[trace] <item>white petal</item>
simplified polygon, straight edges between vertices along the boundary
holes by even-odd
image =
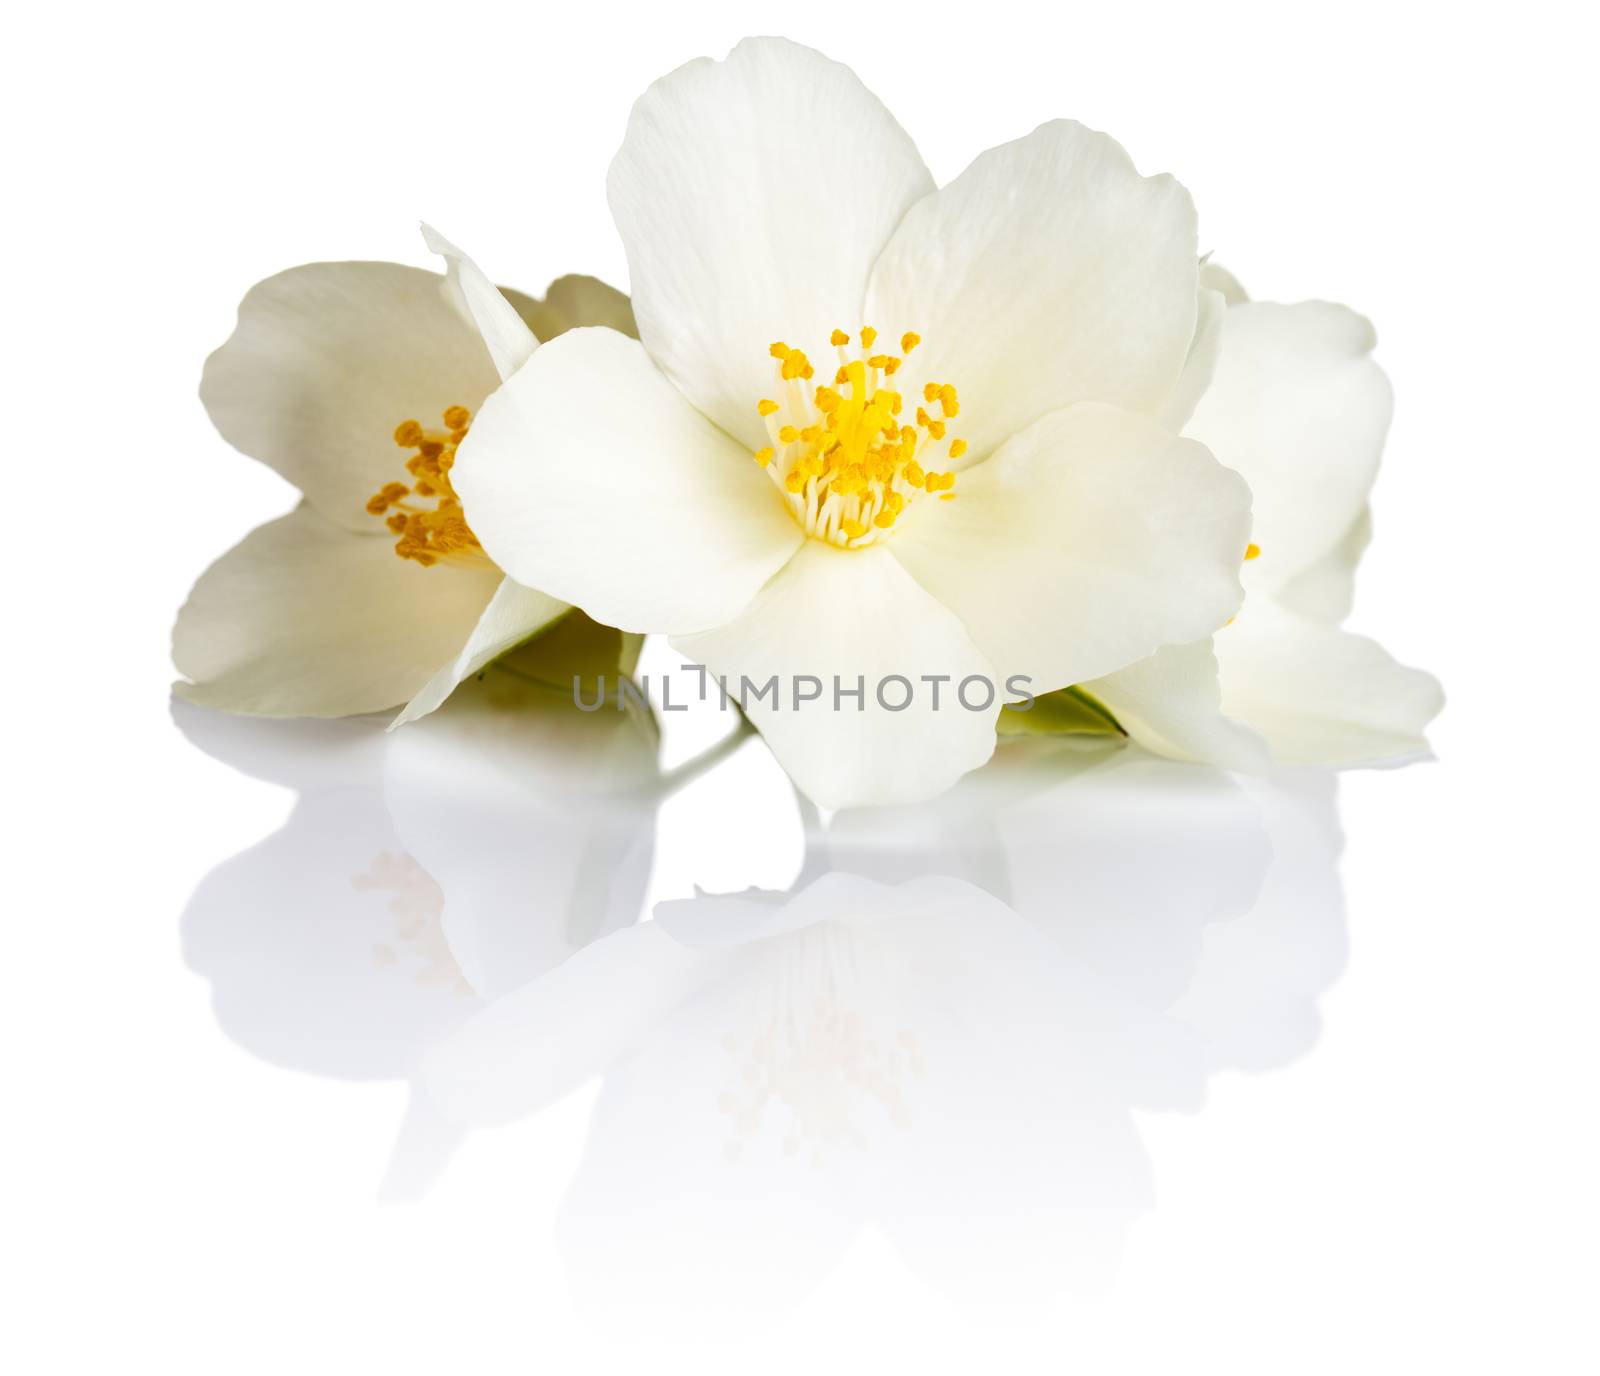
[[[1175,437],[1155,422],[1108,406],[1085,404],[1049,415],[1007,443],[988,461],[961,475],[953,502],[917,502],[888,542],[894,554],[931,593],[960,616],[979,646],[1003,676],[1028,674],[1037,693],[1100,677],[1153,653],[1159,646],[1199,640],[1224,623],[1240,603],[1239,563],[1249,537],[1249,494],[1244,483],[1196,443]]]
[[[230,711],[271,716],[339,716],[390,708],[413,697],[444,664],[457,658],[500,580],[497,573],[442,564],[429,568],[398,558],[389,539],[353,535],[306,505],[254,531],[201,575],[180,613],[173,634],[173,662],[190,682],[175,684],[174,693],[189,701]]]
[[[996,683],[995,702],[984,710],[969,710],[958,700],[958,685],[972,674],[992,683],[992,670],[955,617],[921,589],[883,548],[847,551],[810,540],[735,623],[703,634],[673,638],[674,648],[727,682],[730,695],[739,696],[741,677],[751,680],[742,704],[796,784],[818,804],[833,807],[909,802],[934,796],[989,758],[994,748],[994,729],[1004,686]],[[904,710],[887,711],[877,698],[881,681],[898,674],[914,689]],[[795,705],[800,675],[819,679],[820,699]],[[909,695],[900,683],[883,685],[884,700],[896,706]],[[861,709],[853,697],[834,698],[835,676],[845,691],[865,684]],[[755,700],[752,692],[776,675],[779,696]],[[934,708],[934,685],[921,681],[924,675],[947,675]],[[983,685],[971,684],[967,699],[981,705],[987,696]],[[807,683],[798,688],[801,698],[812,690]]]
[[[200,395],[217,429],[234,447],[272,467],[300,489],[322,514],[354,531],[381,531],[381,523],[365,511],[366,500],[383,484],[403,477],[406,454],[395,445],[392,432],[406,418],[437,426],[444,409],[458,404],[474,411],[497,383],[497,374],[478,332],[451,301],[438,274],[390,263],[308,263],[257,283],[241,302],[235,333],[206,361]]]
[[[1263,734],[1278,762],[1291,765],[1360,765],[1396,761],[1428,750],[1424,729],[1443,706],[1443,692],[1432,675],[1399,664],[1372,640],[1308,621],[1253,595],[1244,614],[1214,639],[1221,677],[1223,711]]]
[[[1254,772],[1265,770],[1272,762],[1264,741],[1254,731],[1227,718],[1222,711],[1217,662],[1210,639],[1187,645],[1165,647],[1150,656],[1115,673],[1080,685],[1110,708],[1135,741],[1152,752],[1174,759],[1217,765],[1224,768]]]
[[[1244,287],[1232,272],[1209,259],[1201,263],[1199,276],[1201,288],[1220,292],[1228,306],[1242,304],[1249,299]]]
[[[809,49],[781,39],[746,39],[722,63],[699,58],[656,82],[637,102],[608,180],[611,207],[626,247],[640,337],[658,364],[701,411],[752,448],[766,443],[754,405],[772,392],[773,366],[767,347],[780,339],[825,361],[831,329],[856,330],[870,264],[909,205],[935,188],[908,135],[850,70]]]
[[[436,710],[458,685],[501,654],[524,641],[570,610],[569,605],[506,578],[502,581],[457,655],[430,678],[390,726],[397,727],[422,717]]]
[[[1361,557],[1371,540],[1372,524],[1370,507],[1364,507],[1342,539],[1321,559],[1273,590],[1274,600],[1284,607],[1310,619],[1331,626],[1339,624],[1349,615],[1354,599],[1355,574]]]
[[[548,342],[571,329],[586,326],[603,326],[637,339],[637,329],[630,301],[626,294],[594,277],[576,274],[561,277],[550,283],[543,298],[534,298],[502,286],[501,291],[541,342]]]
[[[1187,192],[1171,177],[1142,178],[1116,142],[1073,122],[1057,121],[979,156],[957,180],[910,210],[873,268],[865,316],[889,337],[916,330],[924,339],[902,375],[908,386],[930,380],[957,386],[962,401],[958,430],[969,442],[976,458],[1049,412],[1088,399],[1156,416],[1178,380],[1196,330],[1198,268],[1194,211]]]
[[[1344,307],[1321,302],[1294,304],[1248,303],[1227,309],[1216,375],[1185,430],[1248,480],[1254,496],[1254,540],[1262,554],[1250,564],[1246,582],[1252,588],[1273,589],[1317,562],[1343,538],[1363,508],[1375,476],[1392,408],[1392,393],[1383,372],[1367,357],[1375,340],[1369,322]]]
[[[737,615],[804,538],[782,499],[750,454],[693,409],[653,366],[639,343],[607,329],[577,329],[546,345],[483,406],[457,456],[452,476],[479,540],[514,579],[578,606],[596,620],[626,631],[678,633],[719,625]]]
[[[1181,432],[1213,379],[1221,345],[1223,318],[1226,311],[1226,301],[1220,292],[1202,288],[1199,293],[1198,313],[1193,339],[1179,380],[1163,405],[1160,417],[1162,423],[1175,432]]]
[[[448,266],[446,289],[478,330],[501,379],[507,378],[529,358],[538,345],[538,339],[511,303],[469,256],[425,223],[421,230],[428,248],[446,259]]]

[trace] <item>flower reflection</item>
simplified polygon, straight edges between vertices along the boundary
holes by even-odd
[[[623,713],[579,717],[538,674],[538,660],[490,672],[460,690],[448,709],[393,735],[371,721],[268,721],[234,718],[175,702],[177,723],[201,749],[248,773],[297,790],[295,806],[281,831],[215,870],[198,888],[183,918],[184,951],[191,965],[212,980],[218,1020],[241,1043],[270,1061],[346,1078],[405,1078],[423,1048],[485,1002],[544,973],[588,941],[636,920],[645,897],[661,783],[654,723]]]
[[[422,1192],[463,1135],[529,1116],[598,1077],[602,1087],[558,1227],[578,1292],[598,1302],[784,1306],[829,1272],[862,1227],[876,1227],[927,1282],[952,1296],[1019,1300],[1108,1279],[1132,1222],[1154,1199],[1135,1113],[1197,1109],[1213,1074],[1276,1067],[1307,1050],[1316,1034],[1316,1001],[1344,960],[1334,780],[1306,773],[1249,781],[1124,750],[1108,754],[1060,743],[1023,741],[931,805],[809,817],[805,868],[791,888],[664,900],[642,921],[661,780],[653,735],[631,719],[595,714],[592,740],[570,712],[508,736],[490,698],[471,694],[393,741],[314,726],[296,811],[284,832],[206,880],[185,921],[190,960],[213,980],[223,1027],[258,1054],[310,1070],[408,1078],[413,1102],[386,1184],[395,1195]],[[258,756],[282,772],[278,744]]]
[[[927,1280],[955,1294],[1018,1297],[1105,1278],[1132,1219],[1150,1204],[1153,1188],[1132,1111],[1196,1108],[1216,1070],[1274,1065],[1303,1050],[1314,998],[1335,974],[1341,950],[1332,783],[1324,778],[1241,784],[1215,773],[1125,753],[1107,759],[1025,750],[928,808],[843,816],[814,831],[806,878],[791,892],[701,896],[657,906],[653,921],[616,933],[484,1012],[425,1058],[421,1083],[446,1121],[484,1127],[531,1114],[596,1075],[604,1080],[583,1162],[566,1201],[561,1229],[578,1287],[589,1296],[688,1303],[707,1293],[745,1305],[781,1300],[824,1276],[860,1226],[875,1224]],[[1275,945],[1309,913],[1318,957],[1283,987]]]

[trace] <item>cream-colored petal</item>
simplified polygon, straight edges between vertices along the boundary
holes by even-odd
[[[431,227],[424,223],[422,230],[425,243],[431,251],[445,258],[448,265],[446,291],[477,328],[501,379],[509,377],[530,357],[539,343],[534,333],[512,304],[470,257]]]
[[[1178,381],[1196,331],[1198,266],[1194,209],[1186,191],[1169,176],[1143,178],[1114,140],[1072,122],[1057,121],[979,156],[954,182],[909,210],[873,268],[865,317],[890,340],[912,330],[923,338],[897,380],[914,395],[928,380],[957,386],[961,409],[955,430],[970,442],[974,460],[1051,411],[1087,400],[1157,417]]]
[[[452,476],[479,539],[501,567],[516,580],[580,607],[596,620],[627,631],[677,633],[708,629],[736,617],[804,539],[780,495],[750,454],[693,409],[654,366],[639,343],[607,329],[574,329],[546,346],[485,404],[458,453]]]
[[[835,807],[911,802],[937,795],[990,757],[1003,687],[956,617],[927,594],[881,546],[852,552],[810,540],[736,621],[709,632],[673,638],[673,647],[726,683],[798,786],[819,805]],[[769,678],[776,682],[776,696],[753,697]],[[835,696],[835,683],[846,692],[863,687],[862,698]],[[977,676],[964,690],[975,711],[961,704],[962,682]],[[929,684],[922,676],[944,676],[943,684]],[[821,697],[805,702],[814,687]],[[885,682],[896,675],[908,683]]]
[[[1250,566],[1246,580],[1252,591],[1276,589],[1326,556],[1345,536],[1365,505],[1376,473],[1392,408],[1390,384],[1369,355],[1375,339],[1369,322],[1344,307],[1318,301],[1289,305],[1253,302],[1230,307],[1225,314],[1221,351],[1213,379],[1185,430],[1248,480],[1254,497],[1255,526],[1251,538],[1262,553]]]
[[[366,500],[386,482],[405,479],[404,454],[392,439],[397,424],[411,418],[433,427],[447,408],[458,404],[474,411],[499,381],[478,330],[453,304],[441,275],[392,263],[308,263],[257,283],[243,299],[233,335],[206,361],[200,395],[217,429],[235,448],[269,465],[297,486],[323,515],[353,531],[381,531],[381,523],[365,511]]]
[[[1436,679],[1425,672],[1399,664],[1374,641],[1302,618],[1254,594],[1236,623],[1215,636],[1224,712],[1264,735],[1278,763],[1293,765],[1351,766],[1396,762],[1428,751],[1425,728],[1443,707],[1443,693]]]
[[[458,654],[428,680],[391,724],[391,730],[435,711],[450,695],[456,686],[499,656],[546,627],[571,609],[569,605],[506,578],[501,582]]]
[[[757,38],[744,40],[721,63],[699,58],[656,82],[637,102],[608,180],[610,203],[625,245],[640,337],[659,366],[702,413],[752,448],[765,443],[755,404],[772,393],[774,366],[767,347],[782,339],[827,366],[831,329],[856,330],[870,265],[909,206],[935,188],[911,140],[852,71],[814,51],[783,39]]]
[[[178,616],[173,635],[173,660],[188,681],[173,685],[177,696],[201,705],[254,715],[334,717],[391,708],[417,694],[442,665],[456,660],[501,580],[497,571],[440,564],[428,569],[396,556],[390,540],[353,535],[306,505],[255,530],[202,574]]]
[[[1249,494],[1243,482],[1193,441],[1178,438],[1152,420],[1107,406],[1085,404],[1049,415],[1007,443],[989,460],[960,476],[952,502],[918,500],[886,543],[893,553],[931,593],[960,616],[980,648],[1004,676],[1027,674],[1036,694],[1100,677],[1154,653],[1161,645],[1193,643],[1223,624],[1242,600],[1238,570],[1249,536]]]
[[[1170,758],[1259,773],[1270,765],[1271,758],[1259,734],[1223,715],[1217,662],[1210,639],[1186,645],[1163,647],[1154,654],[1110,675],[1080,685],[1110,708],[1135,741],[1150,751]]]
[[[541,342],[547,342],[574,328],[593,326],[609,328],[633,338],[639,337],[631,303],[627,295],[599,279],[583,275],[567,275],[552,281],[543,298],[534,298],[502,286],[502,292]]]

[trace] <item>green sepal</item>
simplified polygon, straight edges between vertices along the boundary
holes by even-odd
[[[1035,697],[1030,708],[1023,710],[1010,706],[1003,707],[997,723],[997,733],[1001,736],[1052,736],[1063,735],[1124,736],[1128,734],[1116,717],[1099,699],[1080,687],[1073,686]]]

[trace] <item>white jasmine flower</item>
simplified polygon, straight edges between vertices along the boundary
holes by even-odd
[[[242,301],[235,333],[206,363],[200,394],[217,428],[235,447],[270,466],[300,489],[305,499],[294,511],[255,530],[202,575],[178,617],[173,636],[178,696],[203,705],[259,715],[337,716],[407,705],[402,721],[435,709],[462,678],[566,612],[567,604],[504,577],[479,543],[450,478],[455,452],[485,397],[538,346],[526,318],[548,338],[577,323],[630,327],[626,298],[593,278],[561,278],[542,302],[502,294],[448,244],[429,232],[429,245],[449,259],[449,275],[380,262],[318,263],[292,268],[255,286]]]
[[[1138,664],[1082,685],[1114,711],[1133,737],[1158,753],[1249,769],[1269,764],[1350,765],[1380,763],[1426,752],[1425,727],[1443,706],[1442,691],[1432,675],[1401,665],[1372,640],[1338,629],[1352,602],[1355,567],[1370,533],[1368,504],[1392,410],[1390,383],[1370,357],[1375,337],[1369,322],[1343,306],[1314,301],[1291,305],[1249,302],[1233,279],[1208,267],[1206,278],[1230,299],[1223,316],[1215,373],[1185,430],[1247,479],[1254,497],[1254,527],[1244,573],[1247,601],[1235,621],[1207,640],[1165,649]]]
[[[603,329],[575,330],[543,348],[482,409],[453,474],[485,548],[509,574],[628,631],[668,633],[677,649],[732,683],[778,681],[779,701],[745,699],[759,728],[799,785],[821,804],[885,803],[935,794],[990,756],[1006,679],[1025,675],[1036,693],[1097,677],[1218,628],[1238,606],[1238,563],[1249,538],[1248,489],[1195,442],[1174,436],[1209,364],[1210,322],[1198,312],[1196,225],[1189,197],[1171,177],[1142,178],[1116,143],[1075,123],[1057,122],[982,155],[949,186],[937,191],[908,136],[847,68],[785,40],[747,40],[723,62],[695,61],[658,82],[639,100],[609,178],[610,201],[628,254],[640,341]],[[885,705],[873,688],[898,674],[917,688],[904,711]],[[822,701],[795,706],[789,685],[809,674],[826,685]],[[969,711],[954,696],[969,678],[993,686],[989,702]],[[938,702],[924,680],[948,680]]]

